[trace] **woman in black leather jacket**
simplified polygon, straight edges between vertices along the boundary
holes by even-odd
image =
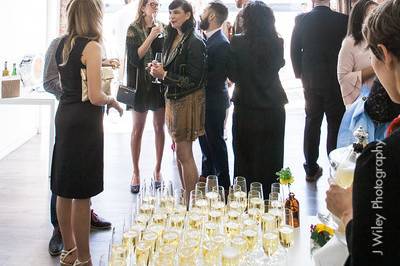
[[[176,144],[179,172],[184,176],[181,176],[182,184],[186,191],[187,195],[193,190],[199,176],[193,156],[192,147],[193,141],[199,136],[204,135],[205,104],[206,60],[206,46],[200,37],[195,34],[194,27],[195,23],[194,19],[192,6],[185,0],[175,0],[169,5],[170,19],[170,23],[167,29],[167,36],[164,45],[163,54],[163,64],[154,63],[151,65],[150,72],[152,76],[162,80],[166,87],[166,123],[170,134],[173,140]]]

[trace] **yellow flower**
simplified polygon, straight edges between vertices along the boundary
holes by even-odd
[[[318,233],[324,232],[324,231],[328,233],[329,235],[333,235],[335,230],[330,227],[324,224],[317,224],[315,228],[315,229],[317,232]]]
[[[291,184],[295,181],[294,180],[293,176],[290,176],[290,177],[286,179],[280,178],[279,181],[280,179],[280,184],[285,185]]]

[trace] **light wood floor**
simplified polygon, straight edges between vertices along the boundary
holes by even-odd
[[[0,162],[0,265],[8,266],[21,265],[58,265],[58,258],[52,258],[48,253],[47,249],[52,230],[49,215],[49,204],[50,194],[47,173],[47,139],[45,135],[37,135],[17,150],[10,154]],[[108,118],[106,122],[105,147],[105,191],[93,199],[93,207],[98,214],[113,222],[114,226],[121,227],[124,219],[128,216],[136,197],[130,193],[129,188],[131,165],[129,145],[130,140],[129,125],[130,115],[126,114],[124,119],[128,122],[128,126],[123,126],[118,130],[119,125],[115,117]],[[324,207],[324,197],[327,186],[328,163],[325,149],[326,129],[326,123],[322,124],[322,132],[319,163],[324,169],[324,176],[315,184],[307,184],[304,179],[302,145],[304,122],[304,110],[294,108],[287,111],[287,119],[285,147],[285,166],[290,166],[296,179],[293,189],[301,204],[301,212],[314,216],[318,210]],[[141,160],[142,178],[151,178],[155,158],[150,118],[143,139]],[[111,231],[96,231],[91,234],[91,248],[94,265],[98,265],[100,256],[107,254]],[[175,165],[175,159],[170,148],[170,141],[167,134],[162,170],[164,178],[172,180],[177,184],[179,179]],[[197,165],[200,166],[201,154],[197,141],[194,146]],[[231,147],[231,135],[229,131],[228,145],[229,149],[230,170],[233,165],[233,159]]]

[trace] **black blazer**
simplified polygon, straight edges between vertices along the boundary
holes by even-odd
[[[357,161],[354,177],[353,190],[353,220],[349,222],[346,228],[346,238],[350,257],[345,265],[358,266],[373,265],[386,266],[399,265],[400,257],[400,228],[398,202],[398,197],[400,189],[400,129],[398,129],[381,142],[374,142],[369,144],[360,156]]]
[[[229,96],[226,83],[227,77],[227,71],[229,56],[229,49],[230,45],[228,40],[221,30],[218,30],[208,39],[206,41],[208,57],[207,59],[208,63],[208,75],[206,89],[206,109],[225,109],[229,107]]]
[[[231,45],[228,69],[228,75],[229,79],[235,82],[235,88],[232,99],[236,107],[241,107],[249,109],[260,109],[274,107],[281,107],[288,102],[287,97],[284,91],[279,78],[279,70],[284,66],[285,62],[284,57],[283,39],[280,38],[277,47],[271,48],[274,52],[270,56],[266,62],[259,65],[256,63],[258,59],[251,47],[250,40],[244,35],[236,35],[232,38]],[[259,47],[259,49],[265,49],[265,47]]]
[[[171,49],[173,38],[167,38],[164,44],[164,56],[163,61],[165,70],[168,71],[163,83],[167,86],[166,97],[169,99],[179,99],[199,89],[204,89],[205,87],[207,75],[207,53],[205,44],[200,36],[198,36],[192,29],[185,33],[181,41],[172,52]]]
[[[327,88],[340,88],[337,78],[337,67],[338,55],[342,41],[346,35],[348,19],[346,15],[332,11],[329,7],[321,6],[317,6],[310,12],[298,15],[295,20],[295,26],[293,30],[291,42],[291,58],[294,71],[296,78],[301,78],[304,88],[310,90],[319,90]]]

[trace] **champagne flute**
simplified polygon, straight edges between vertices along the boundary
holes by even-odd
[[[185,215],[185,212],[186,214],[188,203],[187,205],[186,190],[182,188],[178,191],[176,191],[175,200],[174,212],[177,213],[179,213]]]
[[[246,178],[242,176],[237,176],[236,178],[235,176],[235,180],[234,184],[238,185],[242,188],[240,189],[247,194],[247,191]]]
[[[283,220],[280,228],[279,229],[279,238],[281,246],[284,248],[286,252],[294,243],[294,233],[293,214],[291,209],[285,208],[284,211]]]
[[[206,183],[205,194],[211,206],[212,203],[218,200],[219,195],[218,192],[218,177],[215,175],[208,175],[206,179]]]
[[[161,52],[157,52],[155,55],[154,61],[155,59],[156,63],[157,64],[161,64],[162,60],[162,54]],[[161,84],[161,83],[158,79],[157,77],[153,82],[152,80],[152,83],[157,84]]]
[[[279,242],[278,238],[278,234],[275,232],[268,232],[264,234],[263,233],[262,245],[263,243],[263,248],[265,255],[267,255],[269,264],[270,263],[271,265],[273,261],[273,256],[278,249]],[[266,263],[263,264],[266,265]]]
[[[206,183],[204,182],[197,182],[195,186],[195,190],[198,191],[199,191],[203,194],[201,195],[206,195]]]
[[[156,20],[156,13],[153,13],[153,22],[155,27],[160,27],[161,29],[161,33],[156,37],[161,38],[165,37],[164,36],[163,32],[164,28],[163,28],[161,23]]]
[[[252,182],[250,185],[250,190],[255,190],[260,192],[262,199],[264,199],[263,192],[263,188],[261,183],[259,182]]]

